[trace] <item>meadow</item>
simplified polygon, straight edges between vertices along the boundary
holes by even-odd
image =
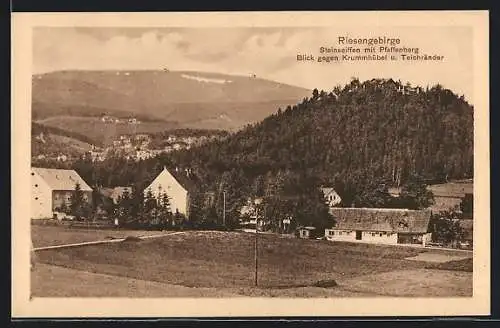
[[[431,254],[433,250],[405,247],[342,243],[317,240],[306,240],[263,234],[258,236],[258,286],[254,286],[255,280],[254,234],[238,232],[187,231],[169,236],[140,240],[134,239],[117,243],[38,251],[36,255],[39,263],[90,275],[103,275],[107,277],[116,277],[116,290],[123,294],[134,281],[153,283],[180,288],[206,290],[206,296],[230,294],[252,296],[296,297],[300,295],[306,297],[371,295],[390,296],[472,296],[472,260],[468,258],[447,264],[408,259],[425,253]],[[92,286],[84,293],[92,295]],[[449,255],[452,262],[456,255]],[[34,286],[40,290],[44,290],[39,286]],[[180,292],[180,296],[188,296]],[[37,282],[43,284],[43,279]],[[94,292],[99,293],[97,287]]]

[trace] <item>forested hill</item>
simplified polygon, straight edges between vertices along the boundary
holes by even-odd
[[[264,175],[276,176],[278,171],[306,183],[337,185],[339,189],[346,188],[357,189],[383,181],[387,186],[404,184],[412,176],[416,174],[426,179],[438,181],[446,179],[472,177],[473,173],[473,107],[465,99],[438,85],[426,89],[390,80],[377,79],[361,82],[354,78],[351,83],[327,93],[315,90],[311,98],[307,98],[298,105],[281,110],[257,124],[252,125],[224,140],[179,154],[181,163],[199,168],[202,174],[206,174],[204,180],[211,184],[225,177],[234,184],[244,178],[246,185],[258,184]]]
[[[388,196],[387,187],[412,183],[419,177],[436,182],[456,178],[473,177],[473,107],[460,97],[438,85],[428,89],[416,88],[389,80],[374,80],[362,82],[355,79],[343,87],[337,87],[330,92],[316,92],[299,104],[278,111],[261,122],[247,127],[224,138],[187,150],[161,155],[157,158],[135,163],[120,159],[110,159],[102,163],[80,162],[74,166],[89,183],[114,186],[133,184],[141,188],[151,181],[165,165],[169,168],[190,169],[201,188],[214,191],[219,202],[224,189],[227,195],[228,208],[235,209],[245,201],[248,196],[261,196],[268,192],[293,197],[310,197],[319,185],[334,186],[341,196],[345,206],[381,206],[385,203],[372,200]]]

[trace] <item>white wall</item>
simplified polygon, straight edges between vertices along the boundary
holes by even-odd
[[[330,229],[325,229],[325,236],[327,240],[336,241],[356,241],[355,238],[356,236],[355,231],[340,230]]]
[[[327,240],[336,241],[362,242],[380,244],[397,244],[397,233],[375,232],[367,232],[363,231],[361,240],[356,240],[356,232],[354,231],[343,230],[329,229],[325,229],[325,236]],[[382,236],[379,235],[382,234]]]
[[[397,244],[398,239],[397,237],[397,233],[385,232],[363,232],[362,235],[362,239],[361,241],[380,244]]]
[[[424,234],[422,238],[423,238],[423,244],[424,246],[430,242],[432,241],[432,233],[427,233],[425,234]]]
[[[52,218],[52,191],[43,179],[36,173],[32,171],[31,180],[31,186],[32,190],[31,197],[31,219],[45,219]]]
[[[165,193],[169,196],[170,200],[170,205],[171,211],[175,214],[176,210],[185,215],[187,215],[188,197],[188,193],[175,179],[168,171],[162,171],[158,177],[151,183],[152,184],[143,191],[145,196],[150,188],[152,192],[156,198],[161,200],[161,194]]]

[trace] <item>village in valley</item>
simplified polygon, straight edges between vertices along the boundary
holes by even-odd
[[[142,123],[135,118],[122,119],[107,115],[103,115],[100,119],[106,129],[111,131],[115,130],[111,139],[106,144],[100,145],[90,144],[87,149],[79,152],[70,151],[62,147],[54,147],[44,150],[44,146],[51,143],[51,134],[46,132],[41,131],[35,136],[34,143],[37,150],[33,160],[44,162],[67,162],[74,161],[83,155],[88,157],[95,162],[101,162],[110,157],[117,155],[128,159],[137,161],[154,157],[160,154],[180,150],[187,149],[221,137],[226,134],[220,131],[195,131],[198,133],[189,133],[189,131],[183,130],[171,131],[166,135],[159,133],[152,134],[144,133],[137,133],[134,125]],[[130,129],[131,134],[116,134],[116,125],[125,125],[132,126]]]

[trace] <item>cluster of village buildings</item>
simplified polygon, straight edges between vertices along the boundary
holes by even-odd
[[[141,124],[141,121],[135,118],[127,118],[125,119],[111,116],[107,115],[104,115],[101,117],[101,121],[105,123],[109,123],[126,124]]]
[[[423,88],[418,86],[414,87],[409,84],[403,85],[400,81],[397,82],[392,79],[374,79],[358,84],[351,84],[351,91],[360,88],[365,89],[369,87],[369,86],[373,87],[380,88],[388,86],[392,88],[398,92],[404,95],[419,94],[425,91]]]
[[[135,160],[137,161],[155,157],[160,154],[186,149],[193,147],[209,140],[214,137],[204,136],[197,137],[193,136],[183,136],[169,135],[166,139],[162,141],[161,146],[152,146],[152,137],[147,134],[136,134],[134,135],[122,135],[112,142],[110,146],[103,148],[95,147],[88,153],[92,160],[93,161],[103,161],[111,155],[109,154],[118,154],[129,160]]]
[[[384,244],[418,244],[424,246],[428,245],[431,240],[430,221],[432,213],[444,209],[457,208],[464,196],[473,192],[472,180],[429,186],[434,193],[435,203],[431,208],[424,210],[417,210],[377,208],[351,208],[339,207],[342,197],[331,187],[322,187],[321,189],[331,214],[335,220],[334,226],[320,233],[324,239],[335,241],[362,242]],[[31,178],[33,191],[31,205],[32,219],[42,219],[53,218],[63,204],[69,206],[76,184],[79,184],[86,201],[91,202],[93,189],[73,170],[69,170],[38,168],[31,168]],[[182,214],[189,218],[189,212],[190,200],[193,195],[193,183],[190,179],[190,170],[169,170],[165,167],[154,180],[145,188],[144,193],[150,192],[159,200],[164,193],[168,195],[172,212]],[[265,222],[259,220],[259,216],[256,209],[263,199],[257,198],[248,200],[247,204],[241,207],[240,212],[243,226],[253,225],[255,230]],[[124,192],[132,192],[131,187],[99,188],[100,193],[117,203]],[[316,227],[298,227],[299,238],[310,238],[317,236]],[[472,244],[472,218],[460,222],[467,231],[464,242]],[[293,217],[286,217],[279,221],[280,228],[287,232]]]

